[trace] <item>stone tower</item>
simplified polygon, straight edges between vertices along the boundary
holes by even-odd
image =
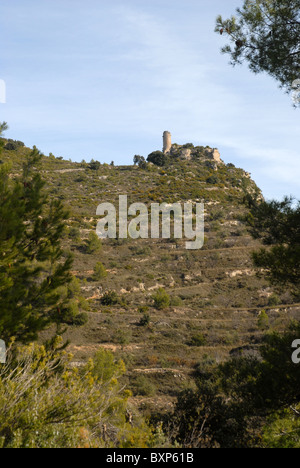
[[[165,154],[170,152],[172,144],[171,141],[171,133],[167,131],[165,131],[163,135],[163,153]]]

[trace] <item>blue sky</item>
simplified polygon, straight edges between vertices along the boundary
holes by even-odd
[[[253,75],[246,66],[233,68],[228,63],[230,58],[219,53],[226,40],[214,32],[215,19],[218,14],[227,17],[244,3],[239,0],[78,0],[0,0],[0,36],[2,45],[0,56],[0,79],[5,81],[7,89],[6,104],[0,104],[0,120],[9,122],[8,137],[24,141],[27,146],[35,145],[46,154],[52,153],[76,161],[95,159],[109,163],[114,160],[116,164],[131,164],[135,153],[146,156],[154,150],[162,148],[162,135],[164,130],[171,131],[173,142],[218,147],[226,164],[230,162],[249,171],[267,198],[281,198],[286,194],[300,198],[300,134],[299,130],[300,112],[292,107],[291,97],[283,93],[273,79],[266,75]]]

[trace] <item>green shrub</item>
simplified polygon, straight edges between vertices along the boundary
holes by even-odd
[[[84,366],[79,369],[71,365],[71,355],[54,350],[61,346],[61,340],[56,340],[51,351],[42,346],[32,345],[15,350],[13,357],[10,351],[7,365],[0,367],[0,448],[60,448],[93,447],[97,448],[115,446],[121,447],[132,439],[133,432],[126,422],[127,401],[130,393],[122,388],[118,381],[125,371],[125,364],[121,361],[116,361],[112,353],[102,350]],[[103,438],[103,429],[107,424],[111,428]]]
[[[141,256],[143,255],[147,255],[147,256],[151,255],[152,252],[150,247],[147,246],[143,247],[135,246],[131,246],[130,249],[133,253],[134,254]]]
[[[203,334],[200,333],[193,336],[192,337],[188,344],[191,346],[198,347],[205,346],[207,343],[206,339]]]
[[[265,330],[269,328],[269,318],[265,310],[262,310],[259,315],[257,323],[258,328],[262,330]]]
[[[16,144],[12,142],[8,142],[5,146],[4,148],[7,150],[12,151],[16,151],[18,148]]]
[[[139,155],[135,155],[133,159],[134,165],[137,165],[139,162],[140,161],[145,159],[143,156]]]
[[[118,344],[123,345],[121,346],[127,345],[129,344],[131,339],[131,335],[130,331],[126,332],[124,330],[120,329],[118,329],[115,333],[113,341]]]
[[[89,169],[93,170],[97,170],[100,169],[101,165],[99,161],[96,161],[92,160],[89,164],[89,166],[88,164]]]
[[[206,181],[208,184],[215,185],[219,183],[219,179],[218,176],[214,175],[206,179]]]
[[[23,142],[15,140],[9,139],[7,143],[4,148],[7,150],[12,151],[16,151],[19,147],[23,147],[25,146]]]
[[[177,296],[172,296],[174,297],[171,297],[170,301],[170,305],[174,307],[178,307],[182,305],[183,303],[183,302],[181,298]]]
[[[136,395],[151,397],[155,396],[157,390],[155,386],[146,376],[142,375],[141,375],[137,377],[136,378],[133,384],[133,393]]]
[[[71,227],[68,234],[70,239],[74,240],[75,241],[80,241],[80,231],[78,227]]]
[[[141,326],[148,326],[150,325],[151,319],[150,315],[148,313],[144,313],[143,317],[140,319],[139,324]]]
[[[152,163],[160,167],[164,166],[166,164],[166,160],[167,160],[166,156],[163,152],[159,151],[155,151],[148,155],[147,161]]]
[[[89,318],[88,319],[88,314],[84,312],[80,312],[82,313],[78,313],[72,320],[72,322],[71,324],[75,326],[83,326],[88,322]]]
[[[157,293],[152,296],[152,298],[154,302],[154,307],[159,310],[161,310],[169,307],[170,305],[170,301],[171,301],[170,297],[166,291],[162,288],[160,288],[157,292]]]
[[[106,277],[107,277],[107,272],[104,266],[101,262],[97,262],[94,268],[93,280],[98,281]]]
[[[64,311],[66,316],[66,323],[69,325],[82,326],[86,324],[88,320],[88,316],[85,312],[81,313],[79,311],[78,304],[76,300],[72,300]]]
[[[137,166],[141,169],[147,169],[147,163],[144,157],[143,156],[135,155],[134,158],[134,165],[139,165]]]
[[[224,213],[223,209],[217,209],[213,211],[210,214],[210,220],[215,221],[220,220],[224,217]]]
[[[114,291],[109,291],[105,293],[101,299],[101,304],[107,306],[115,305],[119,304],[120,300],[116,292]]]
[[[80,279],[74,276],[73,275],[72,279],[67,288],[68,288],[68,298],[72,298],[70,299],[77,298],[81,290],[81,283]]]
[[[280,300],[280,299],[276,294],[272,294],[269,298],[268,302],[268,306],[275,306],[279,305],[281,301]]]
[[[89,254],[100,252],[102,248],[102,242],[101,240],[94,231],[91,231],[87,240],[86,241],[86,252]]]

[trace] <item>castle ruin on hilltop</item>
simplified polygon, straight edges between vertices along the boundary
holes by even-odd
[[[180,154],[180,158],[184,160],[192,160],[193,148],[186,147],[190,145],[182,145],[172,144],[171,135],[170,131],[164,131],[163,136],[163,153],[166,155],[178,155],[178,151]],[[213,148],[205,147],[205,158],[213,161],[216,163],[222,164],[223,162],[221,159],[219,150],[217,148]]]

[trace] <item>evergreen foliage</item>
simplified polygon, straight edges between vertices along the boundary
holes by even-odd
[[[275,201],[258,203],[250,201],[251,208],[251,212],[248,218],[248,222],[251,227],[253,237],[261,239],[268,248],[263,248],[253,254],[254,261],[256,266],[264,269],[271,282],[281,287],[287,287],[291,288],[295,295],[300,296],[300,201],[294,207],[294,201],[290,198],[286,198],[281,202]]]
[[[86,251],[88,254],[97,253],[101,251],[102,249],[102,244],[101,240],[94,231],[91,231],[87,240],[86,241]]]
[[[298,322],[290,326],[283,334],[273,333],[265,335],[261,355],[256,357],[244,357],[234,358],[222,364],[203,363],[195,369],[195,377],[196,389],[184,390],[179,396],[173,415],[168,414],[165,420],[165,430],[172,434],[177,443],[184,447],[205,448],[219,447],[224,448],[285,447],[299,447],[299,400],[300,376],[299,365],[293,363],[291,357],[292,352],[291,343],[299,337],[300,328]]]
[[[101,262],[97,262],[94,268],[93,279],[97,281],[102,279],[106,277],[107,277],[107,272],[104,266]]]
[[[291,90],[293,81],[299,79],[300,65],[300,0],[245,0],[242,8],[237,8],[237,15],[225,20],[219,15],[216,24],[216,31],[229,37],[231,44],[224,47],[221,52],[229,54],[233,65],[240,64],[246,61],[251,71],[255,73],[265,72],[274,78],[287,90]]]
[[[170,306],[171,299],[169,295],[163,288],[159,288],[156,294],[153,295],[152,298],[154,302],[154,307],[160,310],[167,308]]]
[[[126,421],[129,392],[120,385],[119,380],[126,370],[123,361],[117,361],[110,352],[101,350],[83,367],[79,369],[71,365],[71,356],[57,350],[62,340],[57,339],[50,350],[38,345],[23,346],[13,353],[9,353],[8,364],[0,368],[0,447],[5,448],[100,448],[113,446],[122,448],[136,446],[146,447],[151,438],[151,430],[142,422],[137,419],[134,426]]]
[[[44,188],[44,183],[37,169],[41,158],[40,152],[35,147],[24,164],[22,174],[18,177],[10,178],[10,164],[4,164],[0,166],[0,337],[8,342],[13,336],[17,341],[27,342],[36,338],[38,333],[53,323],[59,325],[68,322],[68,296],[62,295],[60,288],[69,284],[73,278],[70,272],[72,264],[72,256],[68,253],[64,252],[61,245],[65,227],[65,221],[68,214],[59,200],[49,200]],[[6,124],[1,125],[2,132],[7,128]]]
[[[166,156],[163,152],[159,151],[155,151],[148,155],[147,161],[152,163],[157,166],[162,167],[166,164],[168,158]]]

